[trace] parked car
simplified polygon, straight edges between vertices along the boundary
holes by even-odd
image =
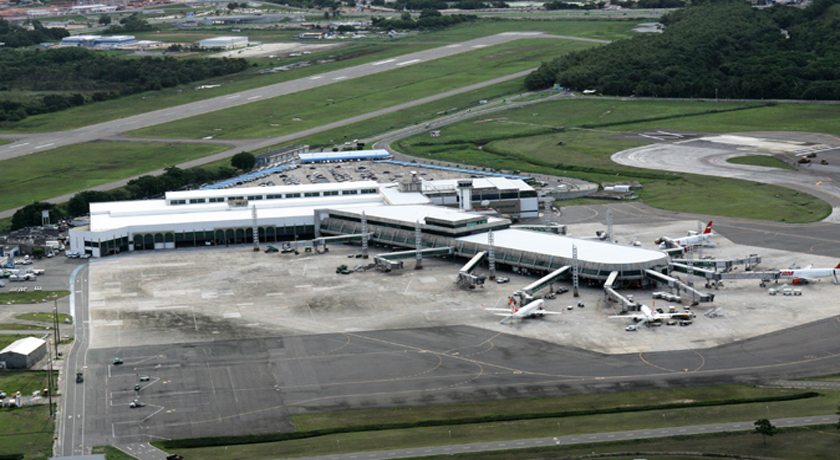
[[[497,276],[496,281],[498,284],[502,284],[506,283],[510,281],[510,279],[506,277],[498,277]]]

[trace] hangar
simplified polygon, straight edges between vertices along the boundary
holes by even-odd
[[[227,50],[230,49],[243,48],[248,46],[248,37],[240,36],[221,36],[200,40],[198,43],[198,47],[206,49],[223,49]]]
[[[34,337],[25,337],[14,342],[5,348],[0,353],[0,368],[13,369],[25,369],[29,368],[39,361],[47,352],[47,344],[44,340]]]

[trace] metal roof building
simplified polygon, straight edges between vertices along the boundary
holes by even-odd
[[[224,49],[230,49],[243,48],[248,46],[249,41],[248,37],[242,36],[221,36],[201,40],[197,43],[200,48],[211,49],[217,48]]]
[[[375,150],[358,150],[334,152],[326,152],[300,153],[299,156],[302,163],[336,162],[341,161],[376,160],[391,159],[390,153],[386,150],[380,149]]]
[[[43,358],[47,350],[46,348],[47,344],[44,340],[34,337],[26,337],[12,343],[0,352],[0,368],[15,369],[25,369],[29,368]]]

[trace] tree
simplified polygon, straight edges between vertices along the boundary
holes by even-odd
[[[256,163],[256,159],[251,153],[247,152],[242,152],[233,156],[231,160],[231,164],[232,166],[241,170],[249,170],[253,168]]]
[[[64,217],[55,204],[44,202],[34,202],[16,211],[12,218],[12,230],[16,230],[22,228],[40,226],[42,223],[42,211],[46,210],[50,211],[50,219],[54,222]]]
[[[769,419],[759,419],[754,423],[756,432],[763,435],[763,440],[766,445],[766,436],[772,436],[780,430],[772,424]]]
[[[107,25],[111,24],[112,20],[112,19],[110,15],[102,14],[97,22],[102,25]]]

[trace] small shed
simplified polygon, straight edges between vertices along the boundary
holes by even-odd
[[[16,341],[0,351],[0,368],[15,369],[25,369],[29,368],[43,358],[47,351],[47,342],[41,339],[34,337],[27,337]]]

